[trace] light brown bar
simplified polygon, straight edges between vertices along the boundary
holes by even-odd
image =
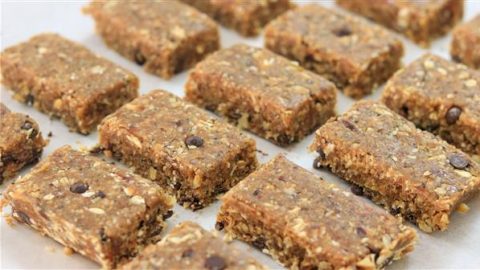
[[[450,53],[454,61],[462,63],[472,68],[476,69],[480,68],[480,15],[478,15],[471,20],[456,27],[455,28],[452,35],[452,41],[450,49]]]

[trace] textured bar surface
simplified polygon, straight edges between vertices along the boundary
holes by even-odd
[[[261,30],[263,26],[280,14],[293,7],[289,0],[236,0],[232,1],[218,0],[181,0],[184,2],[197,8],[225,26],[235,30],[244,36],[256,36]]]
[[[400,67],[403,54],[403,45],[393,33],[362,18],[331,10],[315,4],[310,4],[287,12],[268,24],[265,31],[265,47],[277,53],[297,61],[303,66],[314,71],[330,80],[347,95],[356,98],[360,98],[372,92],[375,87],[384,82]]]
[[[176,196],[179,203],[185,207],[195,209],[201,208],[214,201],[217,195],[228,190],[257,167],[255,140],[244,135],[236,128],[211,116],[205,111],[163,90],[154,90],[126,105],[103,121],[99,128],[100,136],[100,145],[107,155],[111,155],[133,167],[137,173],[156,181],[163,187]]]
[[[403,225],[399,220],[380,208],[373,206],[352,194],[324,181],[310,172],[292,163],[282,156],[277,156],[232,189],[222,198],[223,204],[217,217],[217,228],[223,228],[228,234],[247,242],[267,253],[291,269],[373,269],[385,267],[393,260],[397,260],[412,250],[416,239],[416,234],[414,230]]]
[[[395,0],[391,1],[379,0],[336,0],[337,4],[351,11],[364,16],[387,27],[403,34],[416,43],[424,47],[428,47],[433,39],[442,36],[452,29],[454,25],[462,19],[464,10],[464,0]]]
[[[11,112],[3,103],[0,103],[0,185],[4,181],[16,175],[24,166],[37,162],[41,155],[46,142],[43,138],[39,129],[39,127],[35,120],[24,114]]]
[[[329,121],[317,131],[311,150],[316,150],[319,154],[315,165],[329,167],[332,172],[362,188],[365,195],[377,203],[385,206],[394,214],[400,214],[426,232],[447,229],[452,212],[480,189],[480,165],[467,155],[429,132],[417,129],[414,124],[389,109],[385,105],[370,101],[362,101],[355,104],[348,112]]]
[[[450,52],[453,60],[460,62],[472,68],[480,69],[480,14],[475,17],[467,22],[456,27],[453,32],[452,41]]]
[[[145,245],[159,240],[161,230],[165,227],[164,217],[170,216],[174,198],[166,195],[158,185],[140,177],[127,170],[118,168],[96,157],[72,149],[68,146],[64,146],[53,153],[39,164],[27,175],[8,187],[4,194],[7,203],[12,206],[14,219],[24,223],[79,253],[99,263],[105,268],[113,268],[124,260],[131,258]]]
[[[218,27],[215,22],[206,15],[187,5],[174,0],[164,1],[126,1],[109,0],[105,1],[94,1],[83,10],[92,16],[96,23],[96,30],[108,46],[127,58],[143,66],[146,71],[160,76],[167,79],[177,73],[189,68],[202,59],[208,54],[220,47]]]
[[[382,100],[389,108],[416,124],[419,128],[427,130],[437,135],[466,152],[476,155],[480,155],[480,73],[470,69],[463,65],[453,63],[433,54],[426,54],[397,73],[386,85]]]
[[[241,128],[249,130],[280,145],[285,145],[298,141],[306,136],[331,117],[335,115],[336,89],[334,85],[322,77],[302,68],[288,60],[267,50],[243,45],[236,45],[232,47],[216,52],[203,61],[191,72],[186,85],[186,99],[200,106],[220,114]]]
[[[178,225],[157,244],[149,246],[131,262],[123,267],[122,270],[151,269],[196,269],[219,270],[264,270],[268,269],[264,267],[251,257],[233,247],[219,238],[208,232],[195,223],[187,221]]]
[[[86,134],[92,131],[103,118],[137,96],[139,83],[136,76],[107,60],[96,55],[86,48],[56,34],[40,34],[21,44],[5,49],[1,55],[1,61],[2,83],[14,92],[14,98],[52,116],[60,118],[71,130]]]

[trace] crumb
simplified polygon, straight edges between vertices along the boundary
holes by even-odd
[[[54,134],[50,131],[47,135],[50,139],[53,135]]]
[[[74,250],[73,249],[69,247],[65,247],[64,250],[64,254],[68,256],[72,256],[70,255],[74,254]]]

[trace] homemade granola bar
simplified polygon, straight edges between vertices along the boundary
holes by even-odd
[[[397,73],[388,81],[383,94],[383,101],[389,108],[405,117],[416,124],[420,128],[434,133],[468,153],[480,155],[480,73],[470,69],[463,65],[453,63],[433,54],[426,54]]]
[[[5,198],[13,210],[13,217],[81,254],[99,263],[105,268],[114,268],[118,263],[133,256],[147,244],[158,241],[162,230],[165,225],[164,219],[171,215],[173,200],[157,185],[124,169],[120,169],[94,156],[74,150],[68,146],[64,146],[53,153],[34,168],[29,174],[10,185],[4,193]]]
[[[236,45],[230,48],[218,51],[197,65],[190,75],[186,85],[186,98],[193,103],[219,113],[238,126],[251,131],[280,145],[285,145],[300,140],[326,121],[330,117],[335,115],[336,89],[334,85],[322,77],[304,69],[284,58],[264,49],[250,47],[246,45]]]
[[[242,270],[260,270],[267,269],[257,262],[255,259],[236,249],[219,238],[208,232],[195,223],[187,221],[178,225],[158,243],[148,247],[133,260],[122,268],[123,270],[150,269],[196,269],[219,270],[235,269]]]
[[[270,255],[291,269],[373,269],[385,267],[393,260],[397,260],[412,250],[416,239],[416,234],[414,230],[405,226],[397,219],[382,209],[371,205],[350,193],[324,181],[310,172],[296,165],[279,155],[234,187],[222,198],[223,204],[217,217],[217,229],[224,229],[226,233],[249,243]]]
[[[395,36],[387,30],[362,18],[341,13],[314,4],[310,4],[285,13],[267,25],[265,32],[265,46],[272,51],[297,61],[303,66],[320,74],[336,84],[346,95],[357,98],[370,94],[376,86],[384,82],[400,67],[403,54],[403,45]]]
[[[219,0],[181,0],[184,2],[193,6],[227,27],[235,29],[236,31],[245,36],[256,36],[261,30],[263,26],[280,14],[293,7],[289,0],[264,0],[260,1],[256,0],[235,0],[231,1]]]
[[[103,121],[99,128],[100,136],[100,147],[104,149],[105,154],[121,160],[128,165],[133,167],[137,173],[156,181],[172,194],[176,196],[179,203],[185,207],[193,209],[199,209],[214,201],[217,195],[228,190],[257,167],[255,140],[244,135],[237,129],[212,117],[205,111],[163,90],[154,90],[126,105]]]
[[[27,165],[38,161],[42,153],[43,148],[46,144],[42,136],[37,123],[27,115],[12,112],[2,103],[0,103],[0,184],[2,184],[3,180],[8,179],[16,175],[20,169]]]
[[[52,116],[59,117],[72,130],[85,134],[91,132],[104,117],[137,96],[139,83],[136,76],[109,61],[94,54],[86,48],[74,42],[68,40],[56,34],[40,34],[21,44],[5,49],[1,55],[1,70],[3,78],[2,83],[14,92],[14,97],[20,101],[33,106],[39,110]]]
[[[220,45],[218,28],[215,22],[206,15],[187,5],[174,0],[164,1],[131,1],[103,0],[93,2],[83,10],[92,16],[96,23],[96,29],[107,45],[119,53],[140,65],[144,66],[145,70],[165,78],[169,78],[174,74],[182,71],[192,66],[213,51],[217,50]]]
[[[348,112],[329,121],[317,131],[315,140],[310,148],[317,151],[319,156],[315,161],[316,167],[327,166],[336,174],[348,181],[358,185],[359,193],[363,193],[377,203],[385,206],[394,214],[400,214],[426,232],[446,229],[450,221],[450,214],[480,189],[480,165],[467,155],[431,133],[417,129],[414,124],[392,111],[382,104],[370,101],[363,101],[355,104]]]
[[[337,4],[351,11],[364,16],[389,28],[401,33],[418,44],[424,47],[428,47],[433,39],[441,36],[447,33],[456,23],[462,19],[464,10],[464,0],[395,0],[391,1],[365,0],[336,0]]]
[[[468,22],[460,25],[455,28],[453,32],[451,48],[450,49],[450,53],[452,57],[455,61],[460,62],[466,65],[476,69],[480,68],[480,15],[478,15]]]

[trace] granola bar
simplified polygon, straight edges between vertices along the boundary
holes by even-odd
[[[20,222],[26,224],[66,246],[100,264],[105,268],[114,268],[124,260],[133,256],[147,244],[158,241],[162,230],[165,225],[164,218],[170,216],[173,200],[158,185],[140,177],[127,170],[118,168],[94,156],[74,150],[67,145],[57,150],[39,164],[27,175],[8,187],[4,194],[5,198],[13,210],[12,216]]]
[[[99,128],[100,136],[100,147],[104,149],[106,154],[121,160],[128,165],[133,167],[137,173],[157,182],[172,194],[176,196],[178,202],[186,208],[197,209],[202,208],[215,200],[217,195],[228,190],[256,168],[257,162],[255,141],[228,124],[214,118],[204,111],[163,90],[154,90],[126,105],[103,121]]]
[[[375,25],[362,18],[341,13],[314,4],[310,4],[285,13],[267,25],[265,32],[265,47],[277,53],[297,61],[303,66],[314,71],[319,74],[324,76],[331,81],[348,96],[359,98],[371,93],[376,86],[384,82],[400,67],[403,54],[403,46],[396,36],[380,26]]]
[[[456,27],[453,32],[452,41],[450,51],[453,60],[460,62],[466,65],[476,69],[480,68],[480,15],[478,15],[469,21]]]
[[[261,1],[255,0],[236,0],[232,1],[216,0],[181,0],[184,2],[193,6],[227,27],[232,28],[244,36],[256,36],[261,30],[263,26],[280,14],[293,7],[289,0],[265,0]]]
[[[167,79],[177,73],[189,68],[202,59],[208,54],[218,49],[220,45],[218,28],[215,22],[206,15],[189,6],[175,0],[163,1],[131,1],[104,0],[94,1],[83,10],[92,16],[96,23],[96,29],[107,45],[122,55],[142,66],[147,71]]]
[[[355,104],[348,112],[329,121],[316,132],[315,141],[309,148],[318,152],[319,156],[315,161],[317,167],[325,166],[344,179],[359,186],[360,191],[375,202],[384,206],[394,214],[400,214],[408,220],[418,225],[421,230],[428,232],[447,229],[453,211],[480,189],[480,165],[467,155],[431,133],[417,129],[414,124],[392,111],[382,104],[370,101],[362,101]]]
[[[384,1],[372,0],[336,0],[337,4],[351,11],[366,17],[389,28],[401,33],[421,46],[428,47],[433,39],[441,36],[447,33],[458,22],[462,19],[464,10],[464,0],[402,0]]]
[[[42,136],[38,125],[35,120],[24,114],[11,112],[3,103],[0,103],[0,184],[5,180],[10,178],[16,175],[20,169],[29,164],[37,162],[41,155],[43,149],[46,144]]]
[[[267,269],[257,262],[256,260],[232,247],[221,239],[208,232],[197,224],[192,222],[185,222],[178,225],[166,236],[159,243],[149,246],[138,256],[128,264],[121,268],[122,270],[147,269],[196,269],[219,270],[235,269],[242,270],[265,270]]]
[[[468,153],[480,155],[480,73],[469,69],[463,65],[452,63],[436,55],[426,54],[409,65],[396,74],[387,84],[382,98],[384,103],[391,109],[414,123],[419,127],[440,136],[447,141]]]
[[[256,171],[228,192],[222,199],[223,203],[217,218],[216,228],[224,229],[226,233],[249,243],[270,255],[291,269],[372,269],[381,268],[412,250],[416,239],[416,234],[414,230],[405,226],[397,219],[382,209],[371,205],[348,192],[324,181],[310,172],[296,165],[279,155]]]
[[[139,83],[136,76],[109,61],[94,54],[86,48],[56,34],[40,34],[21,44],[5,49],[1,55],[1,70],[3,78],[2,83],[14,92],[14,98],[52,116],[60,118],[72,130],[85,134],[91,132],[104,117],[137,96]]]
[[[299,140],[309,134],[330,117],[335,114],[336,90],[334,85],[320,76],[306,70],[284,58],[264,49],[250,47],[246,45],[236,45],[230,48],[218,51],[196,66],[190,74],[186,87],[186,99],[200,106],[219,113],[238,126],[251,131],[280,145],[285,145]]]

